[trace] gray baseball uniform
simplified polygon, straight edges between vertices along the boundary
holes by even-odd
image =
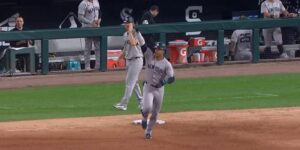
[[[265,0],[261,5],[261,13],[263,13],[267,12],[272,15],[275,17],[273,18],[279,18],[282,13],[286,10],[281,1],[279,0],[275,0],[272,2]],[[280,45],[283,43],[282,40],[282,36],[281,29],[279,28],[270,28],[268,29],[263,29],[263,34],[266,47],[270,47],[272,43],[272,39],[274,38],[276,45]]]
[[[236,43],[235,52],[235,60],[252,60],[252,53],[251,49],[252,45],[252,30],[236,30],[232,33],[231,40],[232,42]]]
[[[90,1],[88,0],[84,0],[79,4],[78,9],[78,17],[82,24],[82,27],[92,27],[92,23],[96,20],[102,19],[101,18],[100,5],[98,1],[99,0],[94,0]],[[95,68],[98,69],[100,68],[100,41],[98,37],[94,37],[96,38],[85,38],[85,48],[84,55],[85,69],[89,69],[90,67],[90,55],[92,48],[93,42],[94,44],[95,49],[95,53],[96,61]]]
[[[160,85],[162,80],[167,80],[170,78],[174,77],[174,71],[172,66],[168,61],[167,59],[157,60],[154,58],[153,53],[149,48],[144,54],[146,63],[145,78],[146,83],[144,84],[143,91],[143,120],[147,120],[149,113],[153,114],[151,115],[149,123],[145,131],[145,134],[149,133],[150,135],[152,132],[152,130],[156,122],[158,117],[158,113],[160,112],[162,104],[164,93],[164,86],[162,85],[158,87],[156,85]]]
[[[132,46],[129,42],[128,38],[128,34],[127,32],[123,35],[125,43],[124,46],[124,50],[126,62],[127,75],[126,78],[126,84],[125,93],[123,97],[118,105],[124,106],[127,110],[127,105],[129,101],[133,91],[134,90],[136,97],[137,98],[139,107],[140,107],[142,99],[142,95],[138,81],[139,75],[142,69],[143,65],[143,54],[141,48],[141,46],[145,44],[144,38],[142,36],[140,32],[135,32],[134,37],[138,40],[138,44],[136,46]]]

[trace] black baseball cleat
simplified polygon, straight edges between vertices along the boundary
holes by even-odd
[[[152,137],[151,133],[146,133],[145,135],[145,139],[149,140],[153,138]]]
[[[142,120],[142,123],[141,124],[143,129],[145,130],[147,127],[147,120]]]

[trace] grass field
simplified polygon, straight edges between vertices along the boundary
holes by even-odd
[[[165,91],[166,93],[162,112],[200,111],[201,110],[235,109],[258,108],[287,107],[300,106],[300,74],[278,74],[276,75],[266,75],[250,76],[205,78],[182,80],[178,80],[172,85],[168,85]],[[30,120],[35,119],[63,118],[76,117],[114,115],[129,114],[137,114],[138,110],[134,97],[130,100],[129,109],[125,112],[117,111],[111,106],[119,101],[123,93],[124,87],[123,83],[114,83],[112,84],[104,84],[82,85],[51,87],[4,90],[0,90],[0,121]]]

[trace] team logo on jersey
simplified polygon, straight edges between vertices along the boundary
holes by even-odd
[[[152,64],[148,64],[148,68],[153,70],[154,73],[158,74],[162,74],[164,71],[160,68],[159,67]]]

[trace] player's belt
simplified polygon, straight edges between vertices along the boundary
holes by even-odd
[[[155,85],[152,84],[149,84],[150,86],[157,89],[160,89],[155,86]],[[143,85],[147,85],[148,83],[147,81],[143,81]],[[162,88],[160,87],[160,88]],[[162,86],[163,87],[163,86]]]
[[[126,59],[130,61],[133,60],[141,58],[142,57],[132,57],[134,58]]]

